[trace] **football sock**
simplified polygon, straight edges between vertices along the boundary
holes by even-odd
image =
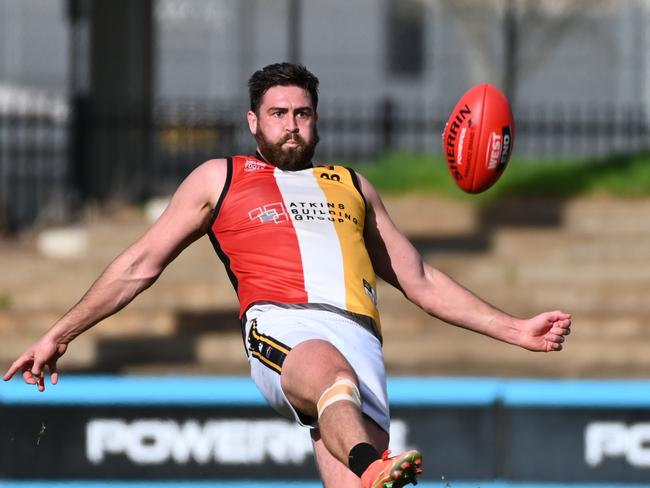
[[[368,466],[381,457],[379,453],[375,447],[368,443],[359,443],[351,449],[348,457],[350,469],[358,476],[360,477],[368,467]]]

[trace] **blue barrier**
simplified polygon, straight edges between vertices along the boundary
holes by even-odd
[[[310,488],[318,486],[307,434],[288,421],[279,421],[248,377],[138,377],[62,375],[58,385],[48,385],[44,394],[17,378],[0,386],[0,488],[109,488],[201,488],[217,484],[223,488],[280,487]],[[388,392],[396,431],[392,438],[424,450],[426,472],[419,486],[426,488],[561,488],[650,487],[650,380],[609,380],[393,377],[388,380]],[[227,447],[256,448],[261,435],[265,443],[255,464],[224,458],[221,442],[227,436]],[[162,450],[149,459],[151,444],[158,442]],[[272,452],[279,447],[283,454],[277,460]],[[34,464],[42,471],[33,473]],[[536,462],[542,452],[543,462]]]
[[[650,408],[650,380],[622,380],[520,379],[486,378],[434,378],[401,377],[388,379],[388,390],[391,406],[460,405],[485,405],[497,403],[513,406],[613,407]],[[172,376],[150,377],[88,376],[62,375],[58,385],[47,385],[46,391],[42,393],[18,379],[0,385],[0,403],[8,404],[95,405],[153,405],[163,403],[170,405],[265,405],[265,401],[249,378],[241,377],[186,377]]]

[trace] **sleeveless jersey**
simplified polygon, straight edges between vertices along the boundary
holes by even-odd
[[[360,318],[379,335],[380,325],[376,302],[376,278],[363,238],[366,206],[356,175],[352,170],[341,166],[319,166],[298,171],[284,171],[252,156],[235,156],[227,160],[227,177],[208,232],[214,248],[223,262],[240,301],[240,318],[253,303],[270,302],[295,306],[331,309]]]

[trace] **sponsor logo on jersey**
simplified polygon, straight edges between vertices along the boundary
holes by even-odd
[[[244,166],[244,171],[247,172],[255,171],[265,169],[267,166],[267,164],[263,162],[255,160],[246,160]]]
[[[249,218],[253,221],[258,220],[262,223],[268,223],[272,222],[276,224],[288,221],[288,216],[283,204],[282,202],[277,202],[255,208],[249,212]]]
[[[347,222],[351,222],[357,226],[362,221],[347,209],[345,204],[341,202],[325,202],[303,201],[289,201],[288,206],[289,212],[293,220],[298,221],[326,221],[342,223]]]
[[[358,226],[361,221],[357,216],[347,211],[346,206],[342,203],[302,201],[292,201],[288,203],[289,211],[281,201],[256,208],[248,212],[250,220],[254,221],[257,220],[263,223],[280,223],[288,221],[290,216],[293,221],[326,221],[342,223],[350,222]]]

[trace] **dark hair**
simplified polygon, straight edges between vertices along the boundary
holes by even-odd
[[[314,110],[317,110],[318,100],[318,88],[319,82],[318,78],[309,71],[306,67],[302,65],[285,62],[281,63],[271,64],[255,72],[250,78],[248,83],[251,111],[257,113],[263,97],[267,90],[275,86],[297,86],[306,90],[310,95]]]

